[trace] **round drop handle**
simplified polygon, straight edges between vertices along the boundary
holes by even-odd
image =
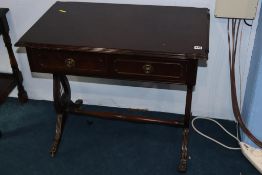
[[[68,58],[65,60],[65,64],[67,68],[74,68],[76,64],[75,60],[72,58]]]
[[[151,64],[145,64],[143,67],[144,72],[145,74],[149,74],[152,73],[154,68],[153,67]]]

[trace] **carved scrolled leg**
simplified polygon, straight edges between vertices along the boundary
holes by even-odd
[[[192,96],[193,86],[188,86],[187,89],[186,105],[185,112],[184,124],[183,137],[181,149],[181,153],[180,162],[178,167],[178,171],[182,172],[186,172],[187,168],[188,156],[188,145],[189,133],[189,129],[190,119],[192,115],[191,112]]]
[[[183,138],[181,150],[181,156],[179,165],[178,170],[181,172],[186,172],[187,168],[188,154],[188,140],[189,130],[187,127],[185,130],[184,128],[183,134]]]
[[[56,153],[59,146],[59,145],[61,138],[62,134],[63,120],[63,114],[57,114],[56,128],[54,141],[51,147],[50,151],[51,157],[54,157]]]
[[[70,105],[71,101],[71,92],[69,83],[67,78],[63,75],[53,75],[53,82],[54,80],[53,87],[54,103],[55,109],[57,113],[57,117],[55,135],[54,140],[50,150],[51,157],[52,156],[53,158],[58,150],[62,135],[66,117],[68,109]]]

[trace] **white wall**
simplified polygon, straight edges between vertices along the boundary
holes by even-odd
[[[102,2],[163,5],[180,6],[205,7],[210,8],[211,18],[210,41],[210,50],[208,66],[199,68],[198,73],[197,84],[193,96],[193,115],[206,116],[227,119],[233,119],[233,114],[231,108],[230,93],[227,52],[227,36],[226,27],[227,21],[224,19],[218,19],[214,18],[215,0],[124,0],[91,0],[88,2]],[[90,104],[131,108],[146,109],[154,111],[161,111],[177,113],[184,113],[185,91],[177,90],[171,90],[137,87],[121,86],[119,82],[115,81],[109,85],[105,84],[103,80],[99,80],[91,79],[91,83],[75,81],[71,82],[74,99],[81,97],[85,103]],[[0,7],[8,7],[12,11],[7,14],[11,29],[11,35],[13,42],[17,41],[56,0],[25,0],[21,1],[15,0],[0,0]],[[24,83],[30,99],[52,100],[52,81],[51,79],[32,76],[25,53],[16,53],[17,59],[24,76]],[[243,25],[243,31],[241,49],[242,47],[241,56],[242,92],[244,92],[246,79],[248,72],[257,24],[257,18],[253,24],[252,28]],[[10,71],[8,59],[5,49],[2,42],[0,42],[0,72]],[[149,87],[157,87],[157,85],[151,84],[140,84]],[[16,96],[16,89],[10,96]]]

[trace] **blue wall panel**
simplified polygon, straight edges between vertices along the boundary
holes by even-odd
[[[262,60],[262,12],[261,10],[259,20],[259,24],[257,30],[254,48],[251,61],[250,69],[248,77],[247,85],[244,102],[243,109],[243,116],[245,117],[245,121],[248,127],[255,136],[262,140]],[[254,146],[255,146],[254,142],[253,144],[243,133],[243,141]]]

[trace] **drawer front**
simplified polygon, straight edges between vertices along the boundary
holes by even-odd
[[[136,59],[138,60],[130,59],[122,59],[121,58],[113,60],[114,73],[117,75],[124,77],[153,81],[159,81],[174,82],[185,83],[187,80],[187,67],[188,63],[186,60],[182,60],[170,61],[153,61],[150,59]]]
[[[31,70],[33,72],[59,73],[76,75],[81,74],[85,75],[92,74],[104,74],[108,71],[107,64],[107,60],[105,56],[106,55],[101,54],[91,53],[80,52],[60,51],[41,49],[27,49]]]

